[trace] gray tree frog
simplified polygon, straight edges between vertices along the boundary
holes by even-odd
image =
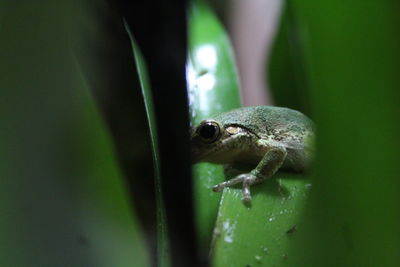
[[[226,188],[242,182],[243,201],[247,203],[251,202],[250,186],[259,183],[271,177],[281,168],[298,172],[302,172],[308,168],[313,152],[314,124],[308,117],[297,111],[288,108],[267,106],[256,106],[254,107],[244,107],[233,110],[202,121],[196,126],[192,128],[191,137],[192,154],[194,162],[208,162],[227,165],[226,170],[235,170],[235,164],[252,164],[256,167],[248,173],[244,173],[214,186],[212,191],[219,192]]]

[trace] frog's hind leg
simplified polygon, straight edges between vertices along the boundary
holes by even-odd
[[[243,196],[242,200],[247,203],[251,202],[251,197],[250,186],[254,184],[259,183],[263,181],[272,177],[278,170],[284,162],[287,155],[287,150],[283,147],[274,147],[267,151],[267,152],[259,163],[256,168],[249,173],[238,176],[243,176]]]
[[[248,173],[241,174],[234,178],[227,181],[221,183],[213,187],[213,191],[217,192],[221,191],[225,188],[236,184],[242,182],[243,186],[242,193],[243,191],[243,196],[242,200],[247,203],[251,202],[251,194],[250,189],[251,185],[261,182],[273,176],[282,165],[286,157],[287,153],[285,147],[275,147],[268,150],[264,156],[255,169]]]
[[[225,177],[229,179],[229,180],[223,182],[213,187],[213,192],[218,192],[222,191],[225,187],[229,187],[239,183],[244,181],[243,180],[239,175],[247,172],[252,169],[246,164],[232,163],[234,164],[224,164],[224,171]],[[235,178],[232,177],[237,177]]]
[[[244,181],[240,174],[239,176],[236,177],[231,179],[218,184],[213,187],[213,191],[215,192],[219,192],[223,190],[225,187],[229,187]]]

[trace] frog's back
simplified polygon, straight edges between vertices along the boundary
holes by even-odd
[[[252,147],[250,151],[260,157],[256,161],[260,160],[264,154],[266,147],[277,146],[282,146],[286,148],[287,154],[285,161],[281,168],[290,169],[296,171],[302,171],[308,168],[310,162],[313,154],[314,124],[308,117],[297,111],[287,108],[267,106],[258,106],[254,107],[245,107],[233,110],[219,115],[213,118],[224,125],[224,127],[235,125],[246,129],[263,141],[259,149]],[[248,152],[245,157],[248,157]]]
[[[313,122],[308,117],[297,111],[288,108],[268,106],[256,106],[254,107],[242,107],[216,116],[215,119],[225,125],[241,125],[257,135],[274,136],[278,139],[288,134],[292,135],[294,134],[305,135],[308,133],[313,133],[314,129]]]

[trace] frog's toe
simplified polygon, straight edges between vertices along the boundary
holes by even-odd
[[[212,190],[215,192],[221,192],[225,186],[224,187],[223,183],[219,184],[218,184],[214,186],[213,186]]]
[[[243,183],[242,196],[242,201],[245,203],[250,203],[251,201],[251,197],[250,186],[245,184],[246,183]]]
[[[251,185],[255,183],[257,179],[257,177],[251,173],[247,174],[246,173],[246,177],[243,180],[243,187],[242,192],[243,196],[242,197],[242,201],[247,204],[251,203],[251,194],[250,189]]]
[[[251,204],[252,198],[251,199],[251,194],[245,195],[244,193],[242,199],[242,200],[244,204]]]
[[[241,182],[243,182],[244,178],[245,180],[247,176],[245,175],[240,175],[234,178],[223,182],[214,186],[213,189],[214,192],[221,192],[225,187],[229,187],[233,185],[237,184]]]

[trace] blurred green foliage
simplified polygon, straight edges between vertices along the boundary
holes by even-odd
[[[70,44],[77,40],[79,33],[75,23],[81,14],[81,5],[74,1],[39,1],[34,4],[30,1],[1,1],[0,50],[0,118],[1,122],[0,135],[0,266],[131,266],[132,261],[139,266],[149,266],[149,260],[142,234],[131,206],[126,184],[114,151],[109,132],[96,106],[83,76],[73,56]]]
[[[298,265],[311,266],[395,266],[400,265],[400,235],[399,231],[400,213],[398,208],[399,196],[399,179],[400,167],[397,156],[400,146],[400,126],[398,122],[400,102],[399,92],[400,80],[399,72],[400,68],[399,54],[400,42],[398,25],[399,21],[396,11],[399,7],[398,1],[351,1],[341,2],[295,1],[288,2],[295,14],[304,55],[312,112],[318,128],[317,153],[313,177],[313,190],[303,217],[304,230],[299,232],[300,236],[288,257],[288,266]]]
[[[273,179],[253,188],[253,207],[242,205],[240,188],[228,188],[221,194],[211,192],[211,187],[224,179],[221,166],[200,163],[194,167],[196,221],[201,253],[217,266],[400,266],[399,199],[399,175],[400,127],[398,120],[400,101],[399,21],[396,11],[400,6],[395,0],[371,1],[341,1],[292,0],[287,2],[269,67],[272,86],[277,105],[299,109],[311,115],[318,127],[317,154],[311,176],[280,173]],[[132,208],[123,176],[109,132],[89,90],[92,85],[71,53],[70,37],[78,35],[77,18],[84,15],[80,1],[41,1],[35,5],[28,1],[2,1],[0,5],[0,119],[2,124],[0,130],[0,266],[140,266],[149,266],[149,254]],[[192,123],[197,123],[205,117],[240,106],[236,69],[229,42],[224,30],[207,5],[200,1],[190,10],[188,82]],[[159,230],[159,256],[161,265],[168,265],[168,254],[163,229]],[[146,78],[142,70],[142,86],[146,90]],[[89,19],[88,23],[96,30],[99,25]],[[144,91],[147,105],[152,103]],[[144,69],[143,62],[139,62],[139,71]]]

